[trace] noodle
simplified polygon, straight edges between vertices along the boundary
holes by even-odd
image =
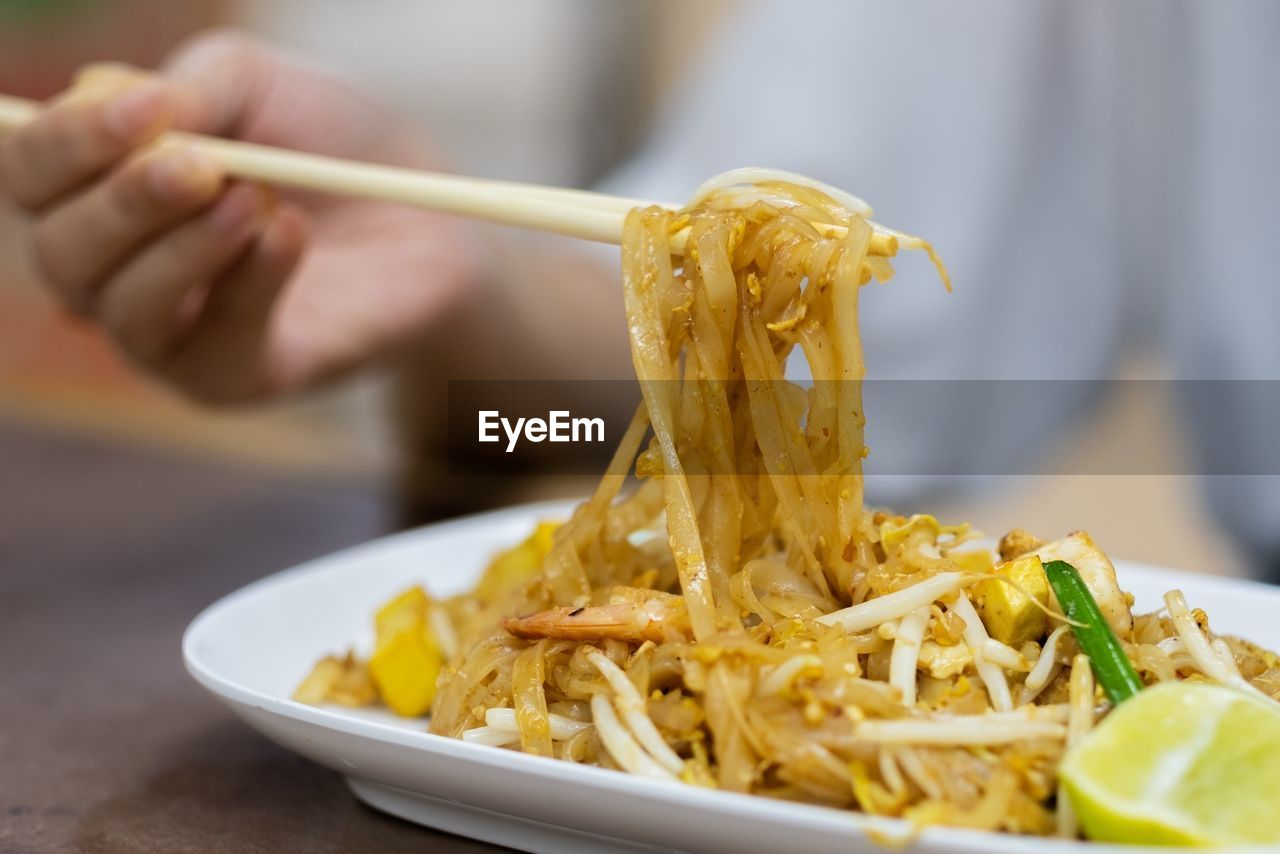
[[[558,531],[527,574],[491,592],[434,603],[428,623],[446,630],[439,643],[449,653],[432,705],[431,731],[471,741],[730,790],[810,801],[910,819],[1016,832],[1075,834],[1074,822],[1052,782],[1063,751],[1093,723],[1094,689],[1089,667],[1054,609],[999,573],[990,553],[952,552],[976,535],[926,516],[898,516],[863,506],[864,365],[858,329],[860,285],[893,275],[889,259],[901,245],[934,253],[923,241],[872,223],[865,202],[795,176],[750,170],[708,181],[683,212],[654,207],[630,212],[622,241],[625,303],[632,356],[643,399],[599,488]],[[1199,675],[1256,689],[1280,690],[1274,657],[1201,631],[1179,595],[1169,599],[1171,617],[1132,617],[1110,562],[1084,533],[1046,546],[1028,535],[1001,544],[1002,558],[1066,548],[1089,568],[1087,582],[1149,682]],[[810,365],[811,388],[786,382],[783,366],[797,347]],[[1028,635],[1002,616],[1018,606],[1028,609],[1017,626],[1039,626]],[[673,255],[672,236],[688,226],[683,254]],[[623,492],[632,462],[639,485]]]

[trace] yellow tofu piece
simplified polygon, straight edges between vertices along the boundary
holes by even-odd
[[[1047,617],[1039,607],[1047,604],[1050,592],[1048,581],[1038,555],[1026,555],[995,566],[995,573],[1013,581],[1013,585],[994,578],[979,582],[974,588],[979,615],[990,636],[1003,643],[1016,648],[1030,640],[1038,640],[1047,632]]]
[[[514,586],[535,576],[541,569],[544,560],[551,550],[554,533],[562,524],[558,522],[543,522],[538,524],[530,536],[516,546],[499,553],[492,561],[475,589],[474,594],[481,600],[492,601]]]
[[[368,665],[369,673],[383,702],[396,713],[405,716],[419,716],[429,711],[436,689],[436,682],[444,662],[443,650],[430,630],[428,614],[433,604],[431,598],[420,586],[405,590],[380,608],[375,616],[376,650]],[[511,587],[536,575],[541,569],[543,561],[551,549],[555,530],[561,525],[557,522],[543,522],[522,543],[498,554],[490,564],[475,591],[480,599],[494,600]]]
[[[414,586],[404,591],[381,607],[375,615],[376,644],[380,646],[402,632],[425,627],[427,618],[427,610],[431,603],[430,598],[420,586]]]
[[[408,717],[421,716],[429,711],[436,692],[436,685],[443,663],[443,655],[429,633],[420,628],[401,631],[379,645],[368,665],[370,674],[384,703],[397,714]]]
[[[380,608],[375,616],[376,649],[368,664],[368,671],[379,696],[386,705],[398,714],[405,716],[420,716],[430,709],[444,656],[429,628],[428,611],[432,604],[430,597],[419,585],[405,590]]]

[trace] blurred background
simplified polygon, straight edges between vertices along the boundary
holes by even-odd
[[[185,36],[210,26],[232,25],[252,31],[338,72],[429,128],[458,170],[478,175],[575,186],[588,185],[625,157],[643,137],[656,110],[695,68],[700,51],[736,10],[727,0],[654,0],[644,3],[555,0],[515,3],[498,0],[383,0],[362,4],[359,25],[352,27],[352,4],[338,0],[185,0],[0,0],[0,92],[46,98],[66,85],[73,70],[87,60],[110,59],[152,66]],[[33,283],[6,223],[15,215],[0,198],[0,427],[155,454],[159,460],[203,461],[326,486],[335,482],[379,493],[393,481],[398,460],[387,422],[385,378],[366,375],[302,400],[239,413],[211,412],[185,403],[130,371],[100,336],[64,315]],[[1085,527],[1114,555],[1222,573],[1240,573],[1240,560],[1204,511],[1187,475],[1062,475],[1018,479],[1009,489],[936,507],[937,515],[969,519],[996,536],[1015,524],[1048,535]],[[1048,469],[1063,471],[1120,432],[1145,435],[1149,452],[1179,460],[1186,445],[1158,384],[1148,384],[1143,395],[1114,395],[1057,447]],[[1120,376],[1159,377],[1162,371],[1154,356],[1138,352],[1121,365]],[[23,501],[24,479],[0,478],[0,509]],[[546,492],[578,488],[581,484],[547,484]]]

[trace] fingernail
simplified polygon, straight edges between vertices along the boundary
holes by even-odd
[[[253,222],[262,208],[261,192],[251,185],[242,185],[231,188],[209,215],[210,224],[216,229],[227,232],[237,232]]]
[[[161,87],[154,84],[144,84],[132,88],[109,102],[104,109],[104,123],[109,131],[122,141],[139,141],[156,128],[164,118],[168,103],[167,96]]]
[[[171,151],[159,153],[147,169],[148,188],[162,202],[179,203],[203,198],[211,193],[217,185],[220,177],[217,166],[209,157],[191,149],[177,148]]]

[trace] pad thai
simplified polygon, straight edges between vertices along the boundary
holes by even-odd
[[[864,423],[858,310],[860,286],[890,279],[899,248],[932,250],[926,242],[877,224],[862,200],[794,176],[742,171],[708,182],[682,211],[655,207],[630,212],[622,245],[625,300],[632,356],[643,399],[598,490],[563,523],[541,524],[523,543],[498,555],[471,593],[444,600],[413,587],[378,611],[373,656],[324,659],[297,691],[303,702],[380,703],[403,715],[430,714],[430,731],[471,742],[667,780],[904,818],[917,825],[942,824],[1026,834],[1079,834],[1056,773],[1065,753],[1105,716],[1127,677],[1135,687],[1188,680],[1216,682],[1273,698],[1280,696],[1280,664],[1275,655],[1225,634],[1172,590],[1159,613],[1135,615],[1107,554],[1084,531],[1049,540],[1014,530],[990,548],[969,525],[867,507],[863,497]],[[1054,574],[1065,565],[1107,634],[1095,647]],[[784,368],[797,349],[815,382],[791,384]],[[673,235],[688,229],[682,253],[673,250]],[[1118,683],[1099,667],[1110,654]]]

